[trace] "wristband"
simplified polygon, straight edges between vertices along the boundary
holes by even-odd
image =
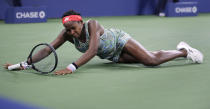
[[[20,64],[24,69],[28,69],[32,68],[32,65],[27,65],[29,64],[25,61],[21,62]]]
[[[27,65],[29,64],[25,61],[23,61],[23,62],[9,66],[8,65],[8,70],[20,69],[18,68],[23,67],[23,69],[28,69],[32,68],[32,65]]]
[[[71,72],[77,71],[75,70],[79,68],[78,67],[73,61],[73,63],[68,65],[67,68],[67,69],[73,71]]]
[[[77,70],[78,68],[78,67],[74,62],[72,63],[76,68]]]

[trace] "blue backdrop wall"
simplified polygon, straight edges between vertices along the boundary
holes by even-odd
[[[43,5],[47,6],[47,17],[50,18],[57,18],[61,17],[64,12],[70,9],[73,9],[79,12],[84,16],[118,16],[137,15],[143,15],[154,14],[156,11],[157,5],[159,0],[22,0],[22,5],[25,6],[34,6],[34,7],[38,6]],[[11,6],[12,6],[12,0],[0,0],[0,19],[4,19],[4,15],[7,8]],[[199,0],[199,12],[203,13],[210,12],[210,0]]]

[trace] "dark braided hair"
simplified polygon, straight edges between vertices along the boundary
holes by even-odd
[[[81,14],[73,10],[70,10],[66,12],[62,15],[62,18],[66,17],[64,16],[75,15],[81,15]]]

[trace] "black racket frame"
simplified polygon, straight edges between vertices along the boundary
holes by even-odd
[[[43,74],[47,74],[53,72],[56,68],[58,63],[58,59],[55,49],[49,44],[45,43],[41,43],[39,44],[35,46],[34,46],[29,55],[27,61],[29,59],[31,63],[33,69]],[[48,72],[42,71],[37,68],[36,67],[33,62],[32,59],[32,55],[34,51],[37,47],[42,46],[40,45],[45,45],[49,47],[54,55],[55,57],[55,64],[53,68],[54,69],[52,69],[49,71]]]

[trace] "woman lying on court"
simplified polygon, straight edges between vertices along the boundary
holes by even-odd
[[[55,74],[60,75],[69,74],[73,72],[84,64],[91,60],[94,56],[98,56],[102,59],[107,59],[113,62],[118,63],[140,63],[146,66],[156,66],[179,57],[187,57],[185,58],[190,59],[195,63],[203,63],[203,56],[201,52],[196,49],[191,47],[185,42],[180,42],[177,46],[177,50],[160,51],[156,51],[152,52],[144,48],[140,43],[135,40],[128,34],[121,30],[115,29],[106,29],[95,20],[90,20],[83,22],[82,18],[79,13],[72,10],[65,13],[62,18],[62,21],[64,28],[53,42],[49,43],[56,49],[59,48],[62,44],[68,41],[75,45],[76,49],[83,53],[84,53],[80,58],[71,64],[70,64],[64,69],[56,71]],[[5,68],[8,68],[9,64],[5,64]],[[25,68],[20,68],[23,69]]]

